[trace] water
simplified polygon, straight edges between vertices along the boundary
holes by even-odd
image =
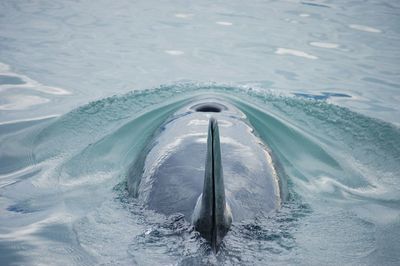
[[[1,1],[0,7],[0,159],[0,265],[32,265],[47,264],[78,265],[231,264],[314,264],[398,265],[400,261],[400,140],[399,73],[400,5],[394,1],[255,1],[251,3],[227,1],[192,3],[185,1],[161,2],[45,1]],[[127,195],[125,184],[126,170],[150,135],[170,114],[195,97],[212,93],[226,99],[245,113],[249,121],[280,162],[281,176],[288,184],[288,198],[282,209],[268,218],[234,224],[218,256],[211,255],[207,245],[179,214],[167,217],[145,209]]]

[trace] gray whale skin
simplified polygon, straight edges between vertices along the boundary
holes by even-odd
[[[209,242],[214,253],[218,252],[220,246],[232,223],[254,218],[260,215],[265,215],[279,208],[281,203],[280,183],[269,150],[261,140],[255,135],[244,114],[232,105],[218,99],[204,99],[180,109],[165,122],[157,133],[142,152],[143,156],[136,160],[129,169],[127,181],[130,194],[137,198],[148,208],[167,215],[178,213],[184,214],[187,221],[192,223],[197,231]]]

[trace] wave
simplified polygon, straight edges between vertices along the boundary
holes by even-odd
[[[123,261],[129,260],[126,256],[132,257],[139,263],[140,254],[149,250],[156,254],[149,261],[174,261],[178,259],[182,264],[209,261],[209,257],[197,257],[197,250],[204,250],[204,245],[191,227],[178,216],[164,217],[143,209],[127,196],[124,183],[127,168],[139,156],[142,149],[165,120],[179,108],[200,97],[213,95],[223,98],[241,110],[258,135],[270,148],[279,167],[281,179],[288,183],[288,199],[281,210],[270,219],[235,225],[218,260],[232,262],[258,257],[262,261],[265,254],[275,262],[279,253],[289,257],[311,229],[306,227],[302,221],[324,216],[324,208],[337,212],[344,206],[366,223],[359,223],[353,215],[343,215],[337,226],[350,221],[358,226],[351,227],[353,240],[366,233],[370,223],[388,223],[396,227],[400,200],[399,182],[400,164],[400,129],[393,125],[320,100],[278,94],[255,88],[210,84],[183,83],[111,97],[90,103],[61,116],[0,125],[0,190],[8,212],[35,216],[29,221],[20,216],[19,220],[25,227],[13,227],[1,226],[4,232],[21,231],[20,235],[13,235],[2,239],[9,242],[18,241],[42,230],[50,223],[67,225],[66,234],[72,234],[79,239],[79,244],[68,244],[82,251],[87,260],[109,262],[97,242],[108,238],[107,248]],[[121,252],[111,245],[117,241],[126,252]],[[384,217],[374,217],[374,209],[379,209]],[[40,241],[33,237],[31,245],[39,245]],[[132,236],[119,237],[131,229]],[[371,252],[364,252],[363,258],[371,257]],[[363,241],[366,250],[370,250],[370,245]],[[247,249],[243,250],[243,241],[247,243]],[[259,252],[260,246],[267,253]],[[69,216],[67,224],[62,220]],[[21,196],[21,191],[29,192]]]

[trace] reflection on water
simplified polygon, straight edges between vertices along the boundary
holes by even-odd
[[[338,48],[339,46],[339,45],[334,43],[318,42],[310,42],[310,45],[313,46],[318,47],[331,49]]]
[[[0,110],[22,110],[27,109],[32,106],[49,102],[50,100],[45,98],[33,95],[28,95],[14,94],[12,95],[7,95],[2,97],[2,100],[6,102],[7,103],[1,104],[0,105]]]
[[[352,25],[349,25],[349,27],[356,30],[368,32],[375,33],[381,33],[381,30],[371,27],[363,25],[354,24],[350,24]]]
[[[31,110],[39,107],[36,105],[42,105],[50,102],[49,95],[58,96],[70,95],[70,92],[64,89],[44,85],[26,76],[11,71],[10,67],[6,64],[0,63],[0,112],[3,112],[5,117],[13,111],[27,110],[26,114],[21,116],[24,118],[29,117],[31,118]],[[3,116],[0,121],[4,121]]]
[[[317,59],[319,58],[315,56],[302,51],[292,49],[282,48],[278,48],[275,53],[279,55],[291,55],[305,58],[310,59]]]

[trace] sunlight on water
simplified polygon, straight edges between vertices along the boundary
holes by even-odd
[[[11,95],[5,96],[3,98],[6,102],[5,104],[1,104],[0,106],[0,110],[22,110],[27,109],[32,106],[34,105],[46,103],[50,101],[51,100],[42,97],[31,95],[20,95],[15,94]]]
[[[371,27],[363,25],[354,24],[350,24],[352,25],[349,25],[349,27],[356,30],[368,32],[375,33],[381,33],[381,30]]]
[[[232,26],[233,24],[233,23],[225,21],[217,21],[216,24],[224,26]]]
[[[166,53],[172,55],[183,55],[184,53],[183,51],[175,50],[165,50]]]
[[[305,58],[310,59],[317,59],[319,58],[315,56],[302,51],[292,49],[282,48],[278,48],[275,53],[279,55],[291,55]]]
[[[333,43],[317,42],[310,42],[310,45],[313,46],[318,47],[332,49],[337,48],[340,46],[337,44]]]

